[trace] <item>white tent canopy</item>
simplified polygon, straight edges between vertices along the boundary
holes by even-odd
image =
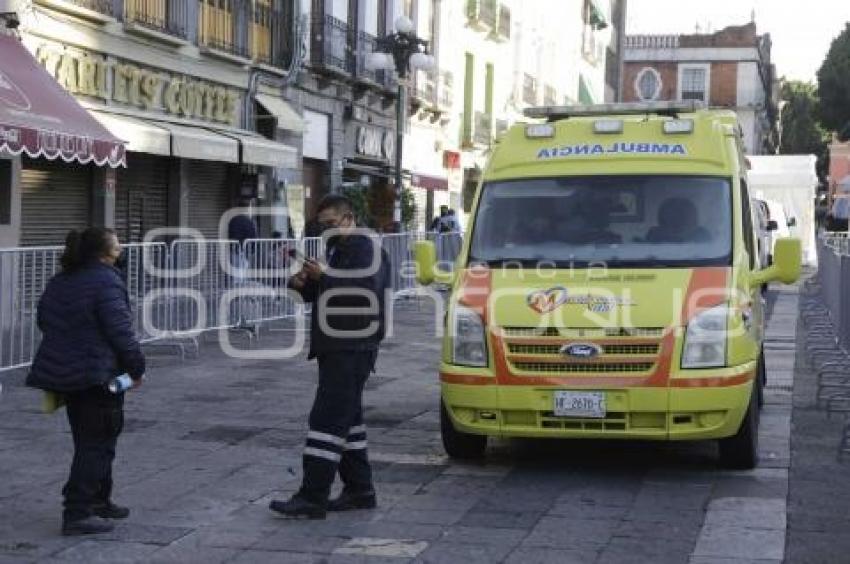
[[[809,265],[815,265],[817,261],[816,254],[816,245],[814,203],[818,182],[815,170],[816,157],[812,155],[780,155],[776,156],[747,156],[752,166],[748,174],[751,196],[773,203],[772,210],[778,203],[788,220],[794,219],[795,225],[780,225],[776,236],[789,236],[801,238],[803,247],[803,263]]]

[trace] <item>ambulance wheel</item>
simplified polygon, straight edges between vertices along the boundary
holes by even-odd
[[[766,367],[764,357],[764,352],[762,351],[759,358],[757,370],[757,379],[756,383],[758,387],[758,405],[760,409],[764,404],[764,392],[766,385]]]
[[[759,416],[758,392],[755,387],[751,392],[749,406],[739,429],[735,435],[719,440],[719,461],[723,467],[731,469],[752,469],[758,464],[758,438]],[[754,387],[759,383],[754,381]]]
[[[455,429],[450,418],[447,410],[443,402],[441,402],[441,435],[444,448],[446,452],[450,457],[458,459],[479,459],[483,457],[486,449],[487,441],[487,437],[483,435],[475,435],[462,432]]]

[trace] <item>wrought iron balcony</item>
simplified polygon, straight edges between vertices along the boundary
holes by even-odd
[[[66,0],[68,3],[78,7],[90,10],[110,16],[114,16],[113,4],[112,0]]]
[[[369,33],[361,31],[357,36],[355,59],[356,59],[355,76],[359,80],[374,84],[378,84],[377,71],[366,68],[366,61],[368,57],[376,48],[376,37]]]
[[[337,19],[328,15],[313,20],[311,28],[311,64],[335,72],[350,75],[354,69],[353,36],[346,22]]]
[[[496,0],[467,0],[467,16],[469,24],[479,30],[492,30],[496,29],[498,17],[498,4]]]
[[[200,46],[219,51],[244,58],[250,58],[249,23],[251,16],[251,5],[250,0],[199,0],[199,23],[198,38]]]
[[[129,23],[133,23],[149,29],[186,39],[188,30],[188,5],[186,0],[125,0],[124,9],[124,20]]]
[[[253,59],[258,62],[281,68],[288,66],[291,60],[294,44],[294,38],[291,31],[291,12],[287,12],[284,8],[284,0],[255,0],[252,13],[250,33]]]
[[[428,107],[433,107],[437,105],[437,83],[433,74],[420,70],[415,73],[414,88],[414,94],[415,98]]]

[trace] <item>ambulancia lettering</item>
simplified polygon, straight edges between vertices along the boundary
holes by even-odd
[[[541,148],[537,154],[537,159],[548,159],[586,155],[619,154],[656,154],[679,155],[683,156],[687,155],[687,148],[682,144],[652,143],[646,142],[616,142],[609,145],[595,144],[564,145],[548,148]]]

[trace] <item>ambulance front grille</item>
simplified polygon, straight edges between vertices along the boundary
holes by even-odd
[[[626,373],[644,373],[650,371],[655,364],[651,362],[621,363],[608,363],[598,362],[576,363],[532,362],[517,361],[512,363],[517,370],[524,372],[555,374],[597,374]]]
[[[664,333],[664,328],[589,328],[543,327],[538,328],[504,327],[501,337],[507,362],[514,373],[529,376],[538,374],[570,376],[577,375],[648,375],[655,367],[661,353],[661,343]],[[589,344],[599,346],[599,355],[582,358],[569,356],[563,347],[571,344]]]

